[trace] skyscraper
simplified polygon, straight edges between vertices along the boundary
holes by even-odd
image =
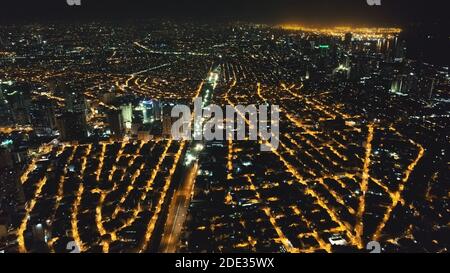
[[[29,124],[30,122],[29,110],[31,101],[30,90],[29,86],[14,84],[9,87],[7,91],[3,93],[4,98],[7,100],[11,110],[14,121],[17,124]]]
[[[125,131],[123,119],[121,110],[111,110],[109,111],[108,112],[108,121],[112,136],[113,136],[118,139],[122,138],[124,134]]]
[[[56,119],[55,106],[52,101],[52,100],[44,98],[40,98],[32,100],[31,110],[30,108],[31,123],[37,134],[44,134],[48,135],[53,133],[52,132],[56,127]]]
[[[65,100],[65,110],[69,112],[83,112],[85,113],[87,108],[86,103],[86,101],[83,93],[79,91],[75,90],[73,90],[66,85],[63,85],[59,88],[62,88],[63,93]]]
[[[73,141],[80,140],[87,137],[87,126],[86,117],[83,113],[77,112],[67,112],[57,117],[57,127],[60,134],[60,138],[64,141]]]
[[[396,36],[394,40],[393,47],[394,45],[394,61],[399,62],[403,62],[406,56],[406,41],[402,38],[400,36]]]
[[[12,124],[12,115],[9,103],[8,102],[5,98],[4,93],[3,83],[0,80],[0,125],[4,126],[8,126]]]
[[[346,33],[344,39],[344,43],[346,50],[351,50],[352,46],[352,40],[353,36],[352,33]]]

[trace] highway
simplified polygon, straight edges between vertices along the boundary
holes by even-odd
[[[170,205],[164,230],[160,245],[160,252],[167,253],[175,253],[179,244],[183,226],[186,219],[191,199],[198,167],[198,163],[192,163],[188,168],[182,182],[174,194]]]
[[[195,181],[199,167],[198,164],[198,159],[203,146],[202,141],[191,141],[186,155],[184,175],[182,179],[181,183],[174,193],[170,203],[167,218],[164,229],[159,248],[159,251],[165,253],[175,253],[178,248],[183,227],[186,219],[194,188]],[[213,92],[217,85],[219,72],[217,69],[209,73],[206,85],[202,85],[198,95],[202,98],[203,104],[204,106],[208,106],[212,100]],[[204,127],[202,123],[200,127]]]

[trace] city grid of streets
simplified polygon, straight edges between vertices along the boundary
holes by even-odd
[[[368,241],[379,241],[385,251],[448,252],[449,195],[448,173],[448,113],[449,79],[448,68],[420,63],[406,58],[398,29],[314,29],[244,24],[213,25],[147,22],[130,25],[95,23],[77,26],[35,25],[0,27],[0,35],[5,43],[0,50],[1,94],[8,102],[0,111],[12,111],[12,122],[5,121],[1,128],[2,156],[14,154],[16,142],[27,149],[26,158],[7,167],[17,175],[11,182],[22,196],[11,214],[7,239],[0,242],[11,252],[67,252],[67,242],[74,241],[82,252],[319,252],[364,251]],[[197,97],[201,97],[206,105],[280,105],[280,148],[261,153],[258,141],[175,141],[165,132],[172,122],[169,109],[177,104],[189,104]],[[48,125],[34,113],[17,106],[27,102],[13,102],[15,88],[34,105],[50,105],[58,118],[80,113],[87,119],[81,127],[87,134],[64,139],[71,128],[63,122]],[[249,127],[256,126],[245,113],[237,113]]]

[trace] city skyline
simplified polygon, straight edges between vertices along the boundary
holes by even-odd
[[[441,1],[402,0],[396,1],[387,0],[381,1],[381,5],[369,5],[367,0],[348,0],[336,1],[326,0],[310,1],[302,0],[298,1],[290,0],[272,1],[268,0],[258,1],[254,0],[240,1],[235,0],[227,1],[218,1],[202,0],[192,1],[180,0],[158,1],[148,1],[96,0],[81,0],[79,5],[71,5],[65,0],[52,0],[33,2],[23,0],[19,1],[8,1],[2,4],[3,8],[8,12],[3,14],[2,19],[8,22],[35,22],[53,20],[70,21],[107,19],[114,20],[125,20],[158,18],[175,19],[192,19],[201,21],[228,20],[240,20],[264,23],[283,23],[290,22],[321,26],[351,25],[358,26],[396,26],[405,27],[411,24],[435,24],[434,27],[442,27],[441,31],[448,31],[449,21],[445,11],[445,4]]]

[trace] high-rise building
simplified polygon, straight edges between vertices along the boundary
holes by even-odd
[[[406,75],[400,75],[394,78],[393,82],[392,83],[390,91],[395,93],[410,94],[415,94],[419,93],[417,92],[419,88],[418,79],[417,75],[413,73],[410,73]]]
[[[418,84],[418,78],[416,74],[414,73],[409,73],[406,77],[406,82],[404,86],[404,93],[407,93],[418,94],[419,85]]]
[[[144,120],[143,114],[142,110],[140,110],[134,109],[132,112],[132,124],[137,124],[142,125]]]
[[[125,131],[124,124],[122,116],[122,111],[120,110],[111,110],[109,111],[108,112],[108,118],[109,126],[111,130],[111,135],[119,139],[123,137]]]
[[[352,48],[352,40],[353,36],[352,33],[346,33],[344,39],[344,43],[346,50],[351,50]]]
[[[3,88],[3,84],[0,80],[0,125],[3,126],[9,126],[13,123],[13,119],[11,110],[10,106],[8,102],[5,98]]]
[[[5,99],[7,100],[10,107],[13,119],[16,124],[29,124],[30,122],[29,108],[31,103],[30,88],[27,86],[14,84],[9,86],[7,90],[3,90],[2,93]]]
[[[145,100],[140,102],[138,106],[135,110],[139,110],[142,111],[143,123],[151,123],[158,120],[161,120],[161,106],[159,101],[151,100]]]
[[[394,40],[393,47],[394,45],[394,61],[399,62],[403,62],[406,56],[406,49],[407,51],[406,45],[406,41],[402,38],[398,36],[396,36]]]
[[[155,120],[154,113],[153,101],[149,100],[150,101],[144,100],[146,101],[142,101],[140,105],[142,109],[143,113],[143,123],[150,123],[154,121]]]
[[[122,113],[121,113],[124,125],[126,129],[131,129],[132,122],[133,118],[133,108],[131,103],[126,104],[122,105],[120,107]]]
[[[56,127],[56,111],[55,106],[52,100],[44,98],[33,99],[30,111],[31,121],[33,128],[37,134],[51,135]]]
[[[61,83],[56,85],[56,92],[64,96],[65,102],[64,114],[58,116],[56,121],[58,130],[60,134],[60,138],[64,141],[75,141],[80,140],[88,136],[88,130],[86,118],[88,109],[86,101],[83,92],[69,86]]]
[[[403,83],[403,80],[401,76],[399,76],[393,79],[390,90],[392,92],[397,93],[401,92]]]
[[[155,120],[161,120],[161,116],[162,112],[161,103],[160,101],[154,100],[153,103],[153,112]]]
[[[59,89],[60,88],[61,88],[65,99],[65,110],[68,112],[82,112],[86,114],[87,107],[85,98],[83,93],[79,91],[75,90],[73,90],[66,85],[60,85]]]
[[[73,141],[80,140],[88,136],[86,117],[84,113],[76,112],[65,112],[65,113],[57,117],[57,127],[60,134],[60,138],[64,141]]]

